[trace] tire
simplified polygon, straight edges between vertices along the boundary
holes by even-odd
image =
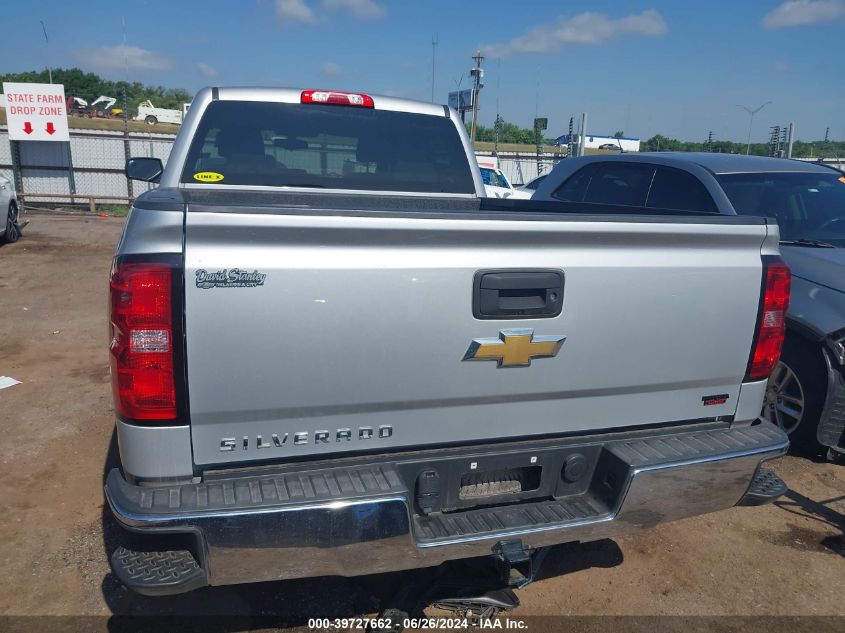
[[[5,231],[3,237],[4,243],[14,243],[20,238],[21,234],[20,228],[18,225],[18,209],[16,204],[13,200],[9,205],[7,213]]]
[[[780,359],[768,381],[763,410],[763,418],[781,427],[788,435],[794,451],[811,456],[823,455],[828,449],[818,442],[817,435],[820,416],[826,399],[827,383],[827,371],[820,348],[797,338],[788,336],[785,341]]]
[[[157,125],[158,121],[156,117],[152,115],[148,115],[145,119],[145,121],[148,125],[152,126]]]

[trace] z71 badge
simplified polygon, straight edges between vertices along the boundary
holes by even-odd
[[[207,289],[219,287],[254,287],[264,285],[266,274],[260,273],[256,270],[250,272],[236,268],[209,272],[203,269],[196,270],[196,288]]]

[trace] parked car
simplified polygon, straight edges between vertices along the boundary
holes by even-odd
[[[527,199],[531,198],[531,192],[522,191],[513,187],[502,171],[497,168],[480,167],[481,176],[485,186],[486,193],[489,197],[504,198]]]
[[[549,174],[542,174],[529,181],[529,182],[520,187],[516,188],[520,191],[524,191],[532,195],[547,176]]]
[[[531,197],[530,192],[525,192],[514,188],[499,167],[499,160],[497,156],[477,154],[475,156],[480,172],[486,195],[492,198],[506,198],[527,199]]]
[[[780,228],[780,251],[792,270],[792,299],[787,318],[787,335],[780,360],[769,381],[763,416],[787,431],[794,446],[815,454],[828,452],[832,458],[845,452],[845,176],[837,170],[802,161],[710,153],[642,153],[563,160],[534,195],[533,199],[576,201],[597,204],[616,204],[776,218]]]
[[[127,176],[160,184],[134,201],[112,266],[109,352],[121,466],[107,475],[105,494],[116,520],[135,535],[110,557],[114,573],[126,586],[148,594],[178,593],[210,585],[335,575],[351,576],[438,565],[450,559],[495,556],[504,574],[550,544],[601,539],[716,510],[771,501],[787,488],[763,463],[784,453],[789,442],[781,429],[758,421],[766,385],[782,341],[789,273],[777,254],[777,230],[762,218],[636,208],[594,204],[584,217],[582,204],[487,198],[464,125],[455,111],[430,103],[336,91],[221,87],[200,91],[167,159],[138,158],[127,161]]]
[[[619,144],[611,143],[607,143],[599,145],[598,149],[603,150],[617,150],[617,151],[621,150]]]
[[[0,175],[0,214],[0,239],[6,243],[16,242],[19,238],[21,234],[21,229],[19,225],[19,205],[13,183]]]

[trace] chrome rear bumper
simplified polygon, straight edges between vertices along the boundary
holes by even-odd
[[[191,534],[196,537],[198,559],[212,585],[329,575],[353,576],[437,565],[447,560],[488,555],[500,541],[520,539],[525,547],[534,548],[567,542],[595,540],[647,529],[660,523],[732,507],[743,498],[761,462],[783,454],[789,445],[786,436],[773,424],[745,428],[656,433],[635,438],[600,442],[601,453],[587,491],[563,498],[424,516],[415,510],[413,489],[403,481],[401,463],[365,464],[328,469],[242,476],[180,486],[146,487],[129,485],[115,469],[108,477],[104,492],[115,517],[126,528],[134,532]]]

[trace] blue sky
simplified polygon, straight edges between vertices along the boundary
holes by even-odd
[[[529,0],[517,1],[295,0],[129,0],[91,3],[34,0],[4,3],[4,36],[0,40],[0,73],[72,65],[116,79],[124,78],[124,57],[129,61],[129,80],[197,90],[204,85],[278,85],[359,90],[429,100],[431,95],[432,36],[437,35],[435,99],[444,103],[463,75],[463,87],[468,87],[471,56],[479,47],[487,53],[480,120],[491,125],[498,108],[505,119],[530,128],[535,113],[549,118],[549,135],[565,132],[570,116],[588,111],[590,133],[617,131],[646,138],[655,133],[701,141],[711,129],[717,138],[744,140],[749,118],[736,104],[754,107],[772,100],[755,118],[753,140],[763,140],[770,125],[796,122],[799,139],[820,139],[829,125],[832,138],[845,139],[845,81],[841,53],[845,32],[845,0],[745,0],[694,2],[687,0]],[[39,21],[44,19],[51,42],[46,46]],[[126,21],[127,48],[123,48],[123,17]]]

